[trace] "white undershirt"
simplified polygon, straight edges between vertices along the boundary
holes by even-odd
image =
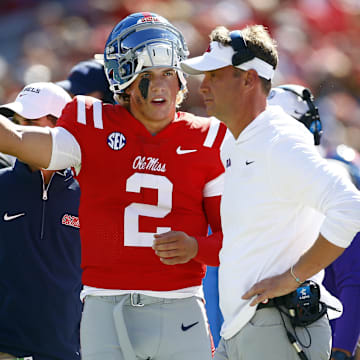
[[[61,127],[55,127],[53,128],[48,128],[51,134],[52,138],[52,154],[51,158],[50,163],[47,169],[52,170],[62,169],[70,167],[74,167],[78,175],[81,168],[81,149],[79,144],[75,138],[70,132],[65,129]]]

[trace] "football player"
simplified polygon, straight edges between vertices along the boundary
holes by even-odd
[[[104,50],[104,68],[118,105],[105,104],[94,98],[79,95],[67,106],[54,129],[18,126],[1,118],[0,133],[0,150],[44,168],[57,169],[72,166],[76,170],[81,189],[80,219],[81,225],[84,310],[81,325],[82,356],[83,360],[180,359],[207,360],[211,358],[212,343],[205,311],[201,284],[205,273],[204,263],[217,266],[221,240],[219,208],[223,185],[223,166],[218,153],[227,128],[214,118],[201,118],[177,110],[186,92],[186,82],[178,63],[187,57],[188,50],[182,34],[164,18],[154,13],[136,13],[125,18],[116,25],[110,34]],[[214,233],[211,237],[207,237],[208,224]],[[171,242],[165,235],[171,234]]]

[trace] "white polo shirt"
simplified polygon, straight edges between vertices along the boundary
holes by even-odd
[[[224,239],[220,256],[219,279],[220,306],[224,319],[221,334],[225,339],[231,338],[250,320],[257,308],[248,306],[252,300],[242,300],[241,296],[258,281],[284,272],[297,262],[300,256],[313,245],[320,231],[329,242],[341,247],[347,247],[360,228],[360,193],[348,179],[339,175],[319,154],[313,144],[313,136],[301,123],[289,116],[279,106],[270,106],[244,129],[236,140],[229,138],[222,148],[222,159],[226,168],[224,192],[221,207],[221,214]],[[319,217],[319,212],[325,215],[324,222]]]

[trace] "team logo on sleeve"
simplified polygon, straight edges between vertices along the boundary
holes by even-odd
[[[108,146],[113,150],[121,150],[126,144],[126,139],[124,135],[122,133],[118,132],[114,132],[110,134],[107,139]]]

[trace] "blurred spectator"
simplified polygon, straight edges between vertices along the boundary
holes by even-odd
[[[105,74],[103,65],[94,60],[87,60],[79,63],[72,68],[66,80],[61,81],[56,83],[68,92],[72,97],[78,95],[85,95],[97,98],[107,103],[114,103],[113,95],[109,88],[108,81]]]

